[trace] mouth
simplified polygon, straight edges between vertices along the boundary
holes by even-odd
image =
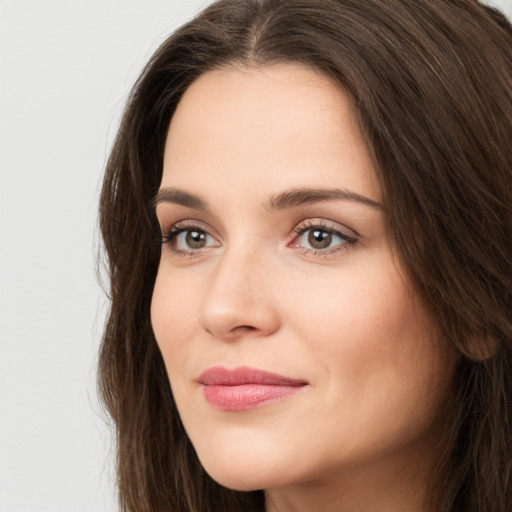
[[[295,379],[273,373],[248,367],[239,367],[231,370],[223,367],[213,367],[202,373],[197,380],[202,386],[206,401],[214,408],[225,411],[243,411],[263,406],[271,402],[289,397],[309,385],[308,381]]]

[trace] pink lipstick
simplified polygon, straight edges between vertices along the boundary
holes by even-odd
[[[202,385],[205,398],[214,408],[226,411],[243,411],[259,407],[265,404],[291,395],[308,385],[307,381],[294,379],[268,372],[248,367],[240,367],[230,370],[223,367],[214,367],[207,370],[200,375],[197,381]]]

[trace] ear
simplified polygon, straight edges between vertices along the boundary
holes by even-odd
[[[461,351],[463,355],[472,360],[478,362],[482,362],[490,358],[496,354],[498,347],[497,339],[489,335],[484,337],[475,337],[470,339],[465,342],[464,347],[461,347]]]

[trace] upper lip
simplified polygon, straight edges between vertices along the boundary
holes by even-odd
[[[309,383],[304,380],[291,378],[270,372],[249,367],[243,366],[232,369],[228,369],[224,367],[218,366],[206,370],[197,379],[200,384],[206,385],[229,386],[233,386],[251,384],[270,385],[279,386],[301,386]]]

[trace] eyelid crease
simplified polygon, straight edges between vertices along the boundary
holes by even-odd
[[[215,233],[212,233],[212,229],[208,226],[203,225],[202,221],[194,220],[186,220],[182,221],[179,221],[172,224],[166,228],[161,227],[161,231],[162,233],[161,238],[169,241],[177,236],[183,232],[188,231],[197,231],[205,233],[213,238],[218,241],[219,236]]]
[[[314,228],[318,228],[335,233],[339,233],[341,235],[345,238],[350,239],[358,239],[362,238],[360,234],[355,230],[353,229],[333,221],[327,221],[324,219],[313,219],[306,219],[295,226],[292,232],[298,233],[302,228],[302,232]]]

